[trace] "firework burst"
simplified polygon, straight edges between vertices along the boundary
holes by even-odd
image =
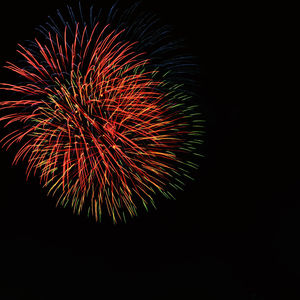
[[[6,122],[5,126],[15,123],[22,123],[22,126],[6,135],[1,141],[2,146],[8,149],[15,143],[22,142],[13,163],[26,159],[28,163],[26,172],[28,177],[30,173],[39,174],[41,183],[57,199],[57,203],[64,206],[69,205],[79,214],[84,211],[100,221],[105,211],[116,222],[136,215],[140,203],[146,208],[151,204],[155,207],[154,196],[158,191],[168,198],[172,198],[172,190],[181,189],[184,184],[182,177],[189,177],[189,169],[198,167],[196,163],[186,159],[196,153],[197,145],[201,143],[200,136],[201,121],[192,104],[188,74],[192,68],[188,56],[178,56],[175,52],[180,48],[179,44],[168,41],[169,31],[166,26],[158,28],[159,23],[152,15],[141,14],[132,22],[130,17],[136,13],[137,7],[133,6],[121,14],[114,6],[104,21],[101,15],[95,16],[91,7],[89,22],[85,22],[80,5],[78,22],[75,11],[68,6],[69,21],[65,20],[58,10],[59,23],[51,18],[47,25],[38,29],[41,38],[35,40],[26,47],[19,45],[18,52],[22,58],[21,66],[9,62],[6,68],[21,76],[23,83],[12,84],[2,83],[0,89],[15,93],[16,100],[2,101],[0,109],[6,113],[0,119]]]

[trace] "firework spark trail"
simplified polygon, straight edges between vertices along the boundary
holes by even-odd
[[[40,171],[41,182],[52,195],[57,195],[59,204],[65,206],[69,203],[78,214],[86,207],[96,220],[101,220],[104,207],[115,223],[125,217],[125,211],[131,216],[137,215],[137,199],[141,200],[146,209],[150,202],[154,205],[153,194],[158,190],[168,198],[172,195],[167,190],[168,183],[176,179],[177,183],[169,184],[175,188],[180,188],[182,181],[176,177],[181,173],[188,178],[188,173],[185,166],[196,167],[192,162],[184,162],[180,153],[190,152],[199,141],[200,132],[195,125],[191,132],[192,109],[183,102],[187,97],[181,91],[177,91],[180,85],[172,84],[165,88],[168,83],[164,78],[168,75],[151,66],[151,59],[146,58],[146,53],[136,51],[136,42],[124,41],[121,37],[127,30],[115,30],[108,24],[101,29],[98,21],[89,29],[87,24],[82,25],[74,20],[75,30],[70,32],[66,24],[60,35],[54,26],[47,33],[47,40],[44,44],[35,38],[35,49],[31,50],[19,45],[18,53],[23,57],[26,67],[21,67],[9,62],[6,68],[21,76],[27,82],[23,84],[1,84],[1,89],[23,95],[12,101],[4,101],[0,103],[0,110],[15,109],[15,112],[9,113],[0,118],[7,126],[13,123],[24,123],[21,128],[10,133],[1,140],[2,146],[9,148],[15,143],[25,142],[15,155],[14,164],[21,160],[28,159],[27,175]]]

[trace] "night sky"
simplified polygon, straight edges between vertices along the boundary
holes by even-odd
[[[25,163],[11,167],[15,151],[0,150],[0,214],[1,230],[0,299],[122,299],[247,299],[252,300],[275,299],[299,299],[300,247],[298,242],[300,230],[299,176],[292,176],[291,170],[299,166],[299,158],[295,158],[297,150],[291,142],[295,134],[285,128],[296,128],[291,107],[271,95],[267,75],[272,64],[272,52],[269,45],[277,29],[266,21],[267,8],[229,3],[153,0],[144,2],[145,10],[150,9],[175,28],[178,35],[183,36],[192,54],[198,57],[201,73],[198,77],[200,104],[206,123],[202,159],[194,181],[188,182],[184,192],[178,192],[176,201],[161,199],[156,210],[141,214],[126,224],[113,225],[108,222],[97,224],[86,217],[73,215],[71,209],[56,208],[55,203],[40,187],[38,179],[32,176],[26,183]],[[9,1],[0,10],[1,55],[0,65],[16,59],[16,44],[34,37],[34,28],[46,21],[48,15],[55,15],[56,9],[64,7],[64,3],[77,3],[77,1]],[[8,82],[12,77],[3,68],[0,72],[0,82]],[[113,1],[93,1],[99,7],[110,7]],[[83,4],[93,3],[82,0]]]

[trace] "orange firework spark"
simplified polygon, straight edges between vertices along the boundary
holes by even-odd
[[[69,203],[78,214],[85,210],[97,220],[101,220],[104,208],[115,222],[125,218],[126,212],[131,216],[137,215],[137,198],[146,208],[150,202],[154,206],[153,195],[158,190],[167,196],[171,196],[166,187],[168,182],[181,173],[187,177],[188,172],[179,163],[195,167],[192,162],[180,161],[181,153],[186,152],[188,143],[192,152],[191,142],[186,138],[199,135],[195,128],[190,132],[190,121],[186,114],[193,109],[188,107],[182,110],[186,96],[177,90],[176,85],[163,89],[167,84],[159,70],[151,67],[151,60],[145,58],[145,53],[135,51],[136,42],[125,41],[120,38],[125,30],[112,30],[109,25],[102,27],[97,23],[90,28],[75,21],[75,29],[72,34],[68,32],[68,24],[64,28],[62,35],[56,30],[48,31],[47,43],[42,44],[35,38],[35,49],[31,51],[20,45],[18,51],[28,66],[22,68],[9,62],[6,67],[25,79],[25,84],[1,84],[1,89],[23,95],[15,101],[2,101],[0,110],[11,109],[17,110],[1,117],[0,121],[6,121],[6,126],[15,122],[23,122],[23,127],[10,133],[1,140],[2,145],[8,148],[14,143],[23,141],[24,143],[15,156],[13,163],[28,158],[27,176],[40,170],[40,180],[52,195],[58,195],[57,203],[65,206]],[[172,101],[176,97],[182,99],[182,104]],[[197,143],[196,137],[192,142]],[[173,187],[178,187],[174,182]]]

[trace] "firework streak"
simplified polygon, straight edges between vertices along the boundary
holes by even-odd
[[[169,30],[165,27],[158,27],[158,21],[148,14],[139,15],[135,21],[130,21],[130,16],[135,14],[136,6],[130,8],[118,18],[118,9],[113,7],[105,21],[101,14],[95,18],[91,8],[89,22],[84,21],[81,6],[79,6],[79,22],[74,11],[69,7],[68,23],[58,11],[60,22],[52,20],[44,27],[39,27],[40,40],[36,39],[26,47],[19,45],[18,52],[22,59],[19,66],[9,62],[6,67],[21,77],[20,83],[15,84],[1,83],[1,89],[13,93],[16,100],[1,101],[0,110],[6,113],[1,116],[0,120],[5,122],[5,127],[13,123],[23,124],[16,129],[10,131],[1,141],[2,146],[8,149],[15,143],[22,142],[12,164],[27,158],[27,179],[30,173],[39,174],[41,183],[57,201],[62,206],[70,205],[78,215],[84,211],[100,222],[104,212],[111,217],[114,223],[136,215],[141,203],[146,209],[150,203],[155,207],[154,196],[158,191],[168,198],[173,198],[172,190],[182,189],[185,177],[190,178],[189,169],[198,167],[196,163],[192,162],[197,145],[201,143],[201,122],[191,102],[190,86],[184,82],[185,74],[192,69],[188,56],[179,56],[173,51],[180,48],[177,44],[168,40]]]

